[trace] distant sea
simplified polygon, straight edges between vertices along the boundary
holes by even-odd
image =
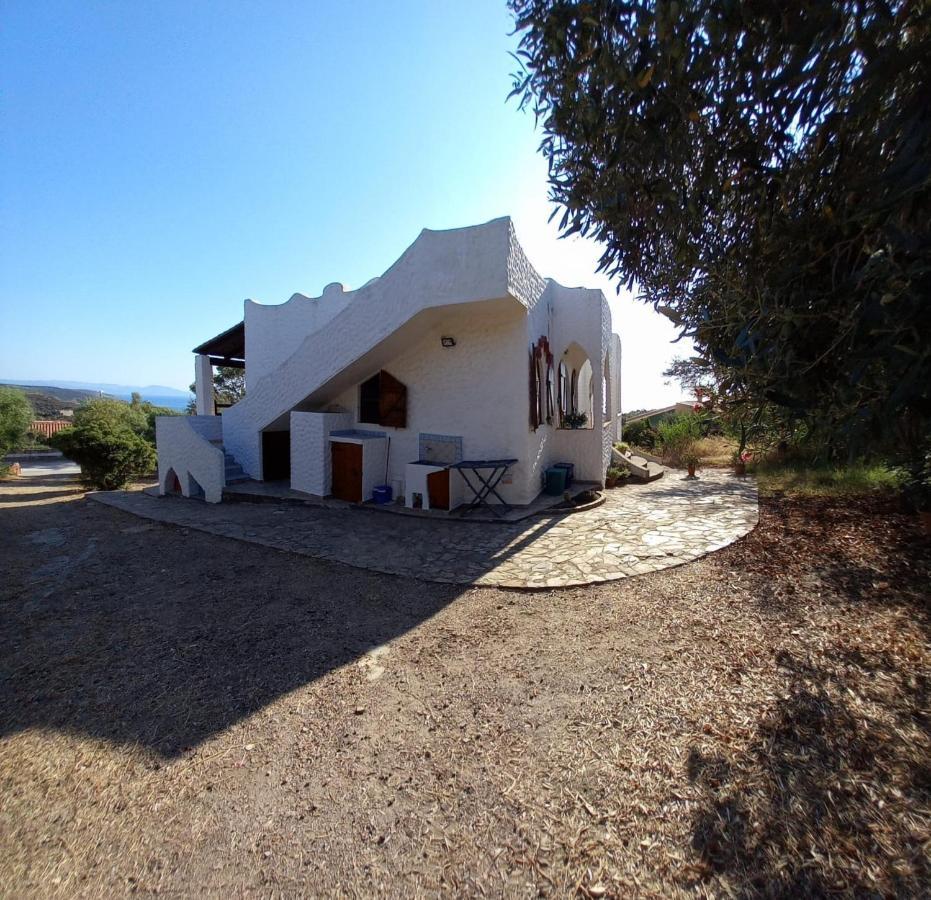
[[[189,401],[188,397],[174,395],[168,396],[151,395],[143,393],[141,396],[143,400],[151,403],[157,406],[161,406],[181,411],[185,410]],[[114,393],[110,395],[129,402],[131,399],[131,393]]]

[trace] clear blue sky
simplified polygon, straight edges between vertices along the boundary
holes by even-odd
[[[186,387],[193,378],[191,347],[241,319],[244,297],[277,304],[297,291],[315,296],[331,280],[357,287],[392,263],[423,227],[456,227],[510,214],[535,267],[563,283],[602,286],[613,303],[615,326],[625,344],[623,407],[647,406],[678,398],[679,390],[663,385],[659,372],[678,348],[668,345],[673,333],[663,319],[592,274],[598,249],[582,241],[558,241],[548,218],[545,164],[537,154],[533,119],[507,101],[515,40],[504,0],[435,0],[338,4],[311,2],[37,2],[0,0],[0,377],[87,380]]]

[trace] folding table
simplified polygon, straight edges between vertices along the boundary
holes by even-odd
[[[511,465],[517,464],[518,458],[510,459],[482,460],[465,460],[452,464],[450,468],[457,469],[474,498],[460,514],[464,515],[484,506],[496,516],[500,516],[511,508],[496,491],[496,487]],[[488,503],[487,499],[491,494],[501,503],[499,508]],[[470,471],[476,480],[475,484],[466,473]],[[487,471],[487,476],[482,473]]]

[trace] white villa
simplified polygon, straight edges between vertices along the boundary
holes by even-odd
[[[287,302],[269,307],[246,299],[243,321],[195,349],[197,415],[157,419],[159,491],[220,502],[226,484],[246,479],[277,482],[308,495],[366,502],[380,485],[388,485],[410,505],[450,509],[471,498],[457,462],[503,461],[496,492],[508,504],[529,504],[540,493],[544,471],[558,463],[572,463],[576,481],[603,482],[619,420],[621,343],[612,331],[609,307],[600,289],[568,288],[537,274],[520,247],[508,217],[476,226],[444,231],[424,230],[385,274],[352,291],[331,283],[315,299],[296,293]],[[213,401],[212,366],[245,367],[246,397],[218,415]]]

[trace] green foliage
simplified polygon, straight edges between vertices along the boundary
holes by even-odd
[[[625,453],[630,452],[630,444],[625,441],[619,441],[615,442],[614,446],[616,450],[621,453]]]
[[[80,465],[82,481],[89,487],[106,490],[117,489],[125,485],[132,476],[151,472],[156,464],[156,456],[153,447],[125,423],[106,416],[86,416],[84,422],[63,430],[52,436],[50,443],[67,457]]]
[[[121,488],[132,476],[150,473],[156,466],[155,441],[155,417],[159,415],[178,415],[178,412],[143,401],[138,394],[134,394],[131,403],[106,398],[94,399],[83,404],[75,411],[73,427],[60,431],[50,439],[51,445],[81,466],[83,482],[90,487],[107,490]]]
[[[568,412],[562,415],[563,425],[571,429],[580,429],[586,426],[588,420],[586,412]]]
[[[625,465],[613,465],[607,469],[606,475],[608,479],[619,480],[626,479],[630,474],[630,469]]]
[[[815,496],[850,496],[877,493],[897,492],[907,484],[907,471],[878,462],[860,462],[847,465],[814,462],[809,459],[799,458],[784,460],[768,458],[750,464],[748,469],[756,476],[760,491],[764,496],[779,492],[794,497]]]
[[[654,450],[657,440],[657,432],[647,419],[642,419],[629,424],[623,424],[623,435],[626,441],[631,445],[648,450]]]
[[[144,412],[139,405],[128,404],[120,400],[108,398],[99,398],[87,401],[76,409],[73,418],[74,427],[82,427],[97,425],[109,430],[121,427],[125,427],[140,435],[145,431],[147,423]]]
[[[154,447],[156,442],[155,419],[159,416],[171,416],[182,415],[179,411],[166,407],[154,405],[147,401],[142,401],[139,393],[133,392],[130,407],[144,416],[145,425],[141,433],[144,439]]]
[[[927,422],[931,412],[931,108],[931,16],[925,0],[824,0],[818,3],[632,0],[622,5],[612,0],[510,0],[521,37],[514,92],[542,123],[552,199],[563,208],[562,233],[590,235],[605,246],[600,269],[625,280],[692,339],[705,366],[718,367],[722,391],[745,409],[751,423],[764,402],[817,423],[829,441],[855,447],[874,441],[904,420]]]
[[[221,407],[227,407],[235,404],[245,397],[245,369],[221,366],[217,366],[214,370],[213,378],[215,403]],[[190,414],[196,414],[196,400],[192,399],[189,403],[186,411]],[[196,383],[191,383],[189,387],[190,391],[196,394]]]
[[[23,443],[27,436],[34,417],[34,411],[27,397],[22,391],[12,388],[0,387],[0,458],[4,455]]]
[[[661,423],[657,426],[658,443],[664,457],[671,465],[678,466],[687,465],[690,459],[695,453],[695,447],[698,441],[703,435],[702,422],[700,417],[695,415],[680,415]]]

